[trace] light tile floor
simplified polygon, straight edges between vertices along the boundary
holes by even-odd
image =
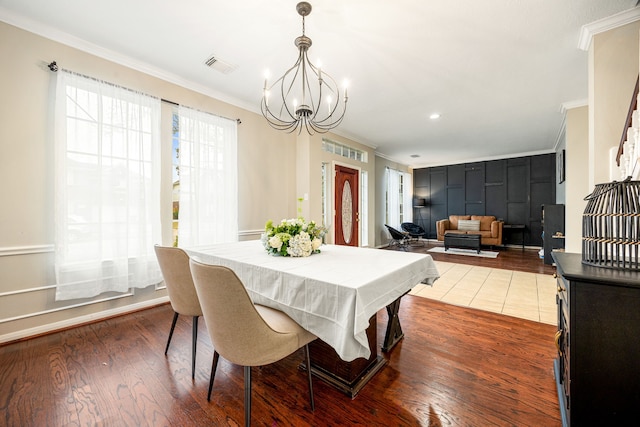
[[[435,262],[441,277],[432,286],[424,285],[419,285],[413,288],[409,294],[443,301],[447,303],[489,311],[549,324],[557,324],[556,291],[556,279],[547,274],[539,274],[436,261]]]

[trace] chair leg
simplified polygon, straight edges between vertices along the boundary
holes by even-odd
[[[172,323],[165,350],[164,354],[167,355],[168,350],[172,337],[177,321],[179,314],[176,312],[174,312],[174,316],[172,322]]]
[[[192,379],[195,379],[195,374],[196,354],[197,335],[198,325],[198,316],[193,316],[192,330]]]
[[[207,400],[209,403],[212,391],[215,375],[219,358],[219,353],[216,351],[214,351],[212,366],[211,370],[209,387],[208,391]]]
[[[251,366],[244,366],[244,377],[245,399],[245,426],[248,427],[250,426],[251,416]]]
[[[315,410],[314,397],[313,393],[312,378],[310,358],[308,344],[304,346],[304,350],[306,362],[307,369],[308,381],[310,399],[310,403],[312,412]]]

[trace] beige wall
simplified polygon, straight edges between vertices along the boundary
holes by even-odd
[[[612,147],[617,147],[619,144],[638,73],[639,54],[638,43],[638,35],[640,28],[640,20],[596,35],[593,38],[589,53],[589,168],[589,188],[593,188],[596,183],[610,182],[610,174],[609,152]]]
[[[582,213],[586,205],[584,199],[591,191],[589,184],[589,172],[586,166],[589,160],[588,106],[583,106],[567,110],[566,117],[566,155],[565,208],[566,212],[565,231],[566,238],[565,243],[566,252],[581,253],[582,221]]]
[[[152,287],[137,289],[130,294],[67,302],[54,302],[53,233],[53,161],[50,134],[50,93],[55,76],[46,66],[54,59],[61,67],[217,115],[241,120],[238,130],[239,220],[240,239],[258,238],[267,219],[277,220],[297,216],[297,136],[276,131],[269,127],[261,115],[231,105],[166,81],[47,39],[0,22],[0,56],[9,61],[3,68],[0,88],[3,98],[0,108],[1,125],[0,130],[0,179],[4,204],[0,214],[0,343],[98,318],[152,305],[166,300],[166,290]],[[308,185],[310,189],[311,219],[320,213],[320,165],[322,161],[338,161],[348,163],[348,159],[335,159],[319,150],[318,140],[315,136],[310,145]],[[163,243],[171,242],[171,183],[170,146],[165,144],[163,165],[165,190],[162,195]],[[372,181],[375,157],[372,149],[342,138],[332,136],[335,140],[369,150],[370,164],[362,166],[368,170]],[[170,114],[169,104],[163,103],[163,115]],[[373,204],[374,185],[370,184],[370,199]],[[171,130],[164,128],[163,137],[170,135]]]

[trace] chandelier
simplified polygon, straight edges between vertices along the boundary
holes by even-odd
[[[293,41],[299,52],[297,62],[269,87],[267,75],[265,79],[261,107],[262,114],[273,128],[293,133],[297,128],[299,134],[304,127],[309,134],[318,133],[324,133],[340,124],[344,116],[348,98],[346,84],[341,95],[335,80],[328,74],[312,64],[308,58],[308,51],[312,43],[311,39],[305,35],[305,17],[311,13],[312,6],[307,2],[299,2],[296,7],[298,14],[302,16],[302,34]]]

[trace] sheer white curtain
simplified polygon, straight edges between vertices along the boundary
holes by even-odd
[[[184,247],[216,243],[238,241],[238,186],[237,143],[237,123],[233,120],[227,119],[181,106],[179,110],[179,124],[180,190],[179,201],[180,205],[178,235],[179,246]]]
[[[390,168],[386,168],[387,182],[387,224],[395,228],[400,229],[400,183],[400,172]]]
[[[412,222],[412,212],[413,208],[412,201],[412,178],[411,174],[406,173],[386,167],[387,195],[387,204],[386,208],[387,214],[387,224],[400,230],[400,224],[404,222]]]
[[[110,291],[124,292],[133,287],[146,287],[162,280],[153,249],[154,243],[160,241],[160,170],[160,100],[143,94],[90,78],[61,70],[57,76],[55,107],[55,269],[57,281],[56,300],[88,298]]]
[[[402,196],[403,200],[402,203],[403,207],[402,212],[402,222],[413,222],[413,194],[412,175],[408,173],[401,173],[403,182],[402,189]]]

